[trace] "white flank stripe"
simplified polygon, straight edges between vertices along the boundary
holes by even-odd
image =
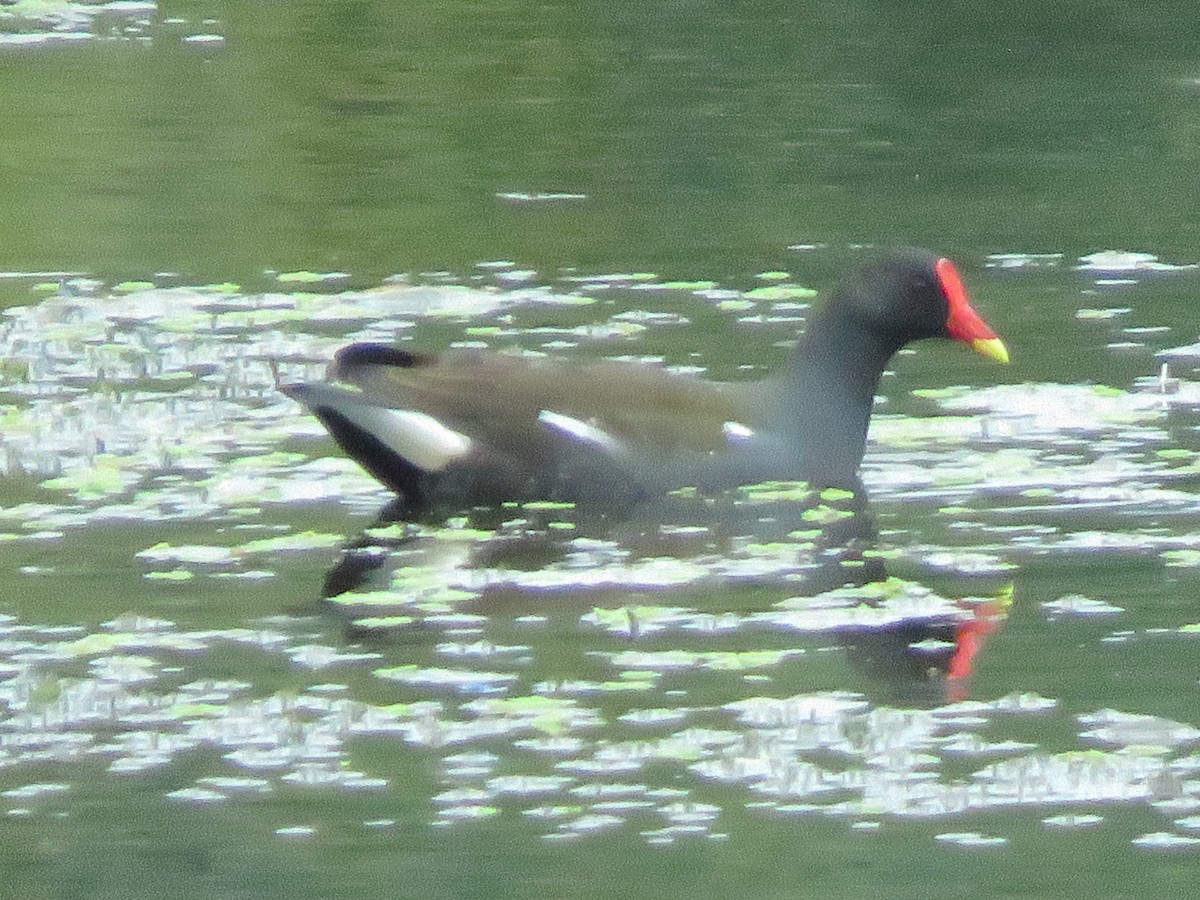
[[[726,421],[722,427],[723,433],[726,439],[730,441],[745,441],[753,438],[755,434],[754,430],[743,424],[735,421]]]
[[[466,455],[470,451],[472,443],[470,438],[450,428],[431,416],[417,411],[382,408],[374,406],[353,404],[344,406],[337,410],[354,424],[375,436],[398,455],[419,468],[432,472],[442,471],[450,462]]]
[[[573,417],[568,416],[544,409],[539,412],[538,417],[539,421],[575,439],[596,445],[610,452],[617,452],[620,448],[620,443],[611,435],[602,429]]]

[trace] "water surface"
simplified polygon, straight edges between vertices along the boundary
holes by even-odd
[[[268,12],[124,5],[33,7],[6,7],[0,51],[11,184],[2,201],[3,415],[0,791],[9,837],[3,879],[25,895],[543,895],[819,893],[823,896],[1177,893],[1195,878],[1197,826],[1197,355],[1195,316],[1195,41],[1187,14],[1166,4],[1096,16],[1071,5],[1043,12],[840,9],[584,6],[301,4]],[[317,377],[337,346],[360,339],[639,359],[723,379],[757,377],[783,359],[812,295],[876,244],[932,244],[959,259],[977,304],[1010,345],[1014,364],[1002,369],[956,346],[927,344],[899,357],[884,384],[864,471],[877,538],[828,554],[821,534],[843,518],[845,498],[824,496],[802,527],[735,529],[685,506],[677,518],[597,526],[551,506],[417,530],[375,525],[389,496],[342,456],[274,381]],[[790,487],[767,485],[725,500],[754,522],[791,509]],[[865,588],[821,589],[862,572],[891,579]]]

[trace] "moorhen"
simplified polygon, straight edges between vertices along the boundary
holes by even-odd
[[[890,251],[860,268],[821,299],[788,362],[776,373],[758,382],[722,383],[672,373],[652,366],[611,361],[583,362],[469,351],[426,354],[374,343],[355,343],[337,352],[325,382],[281,385],[281,390],[310,409],[351,457],[400,496],[399,518],[427,520],[509,501],[561,500],[587,508],[618,511],[685,486],[705,492],[766,481],[805,481],[812,485],[860,489],[858,475],[877,386],[888,359],[910,341],[938,337],[955,339],[1002,363],[1009,359],[1005,346],[971,306],[955,264],[924,249]]]

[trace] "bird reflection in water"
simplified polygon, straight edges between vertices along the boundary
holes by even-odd
[[[889,575],[877,544],[875,527],[862,492],[814,490],[800,484],[772,483],[705,497],[685,490],[652,505],[635,518],[614,521],[557,503],[478,509],[444,529],[390,521],[395,509],[385,509],[374,526],[349,543],[327,574],[322,592],[328,606],[346,619],[348,634],[357,639],[390,643],[444,639],[444,629],[468,614],[489,633],[493,623],[530,615],[585,617],[592,609],[627,610],[622,641],[660,648],[672,634],[688,636],[679,642],[694,652],[697,632],[747,645],[747,635],[771,636],[754,643],[778,647],[780,633],[795,634],[806,646],[832,637],[850,664],[891,701],[925,707],[966,699],[978,655],[1005,620],[1012,594],[947,600]],[[691,609],[665,631],[660,620],[642,622],[644,609]],[[897,590],[912,595],[902,606],[893,602]],[[935,601],[923,607],[922,590]]]

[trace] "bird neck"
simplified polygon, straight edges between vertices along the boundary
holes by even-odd
[[[780,436],[793,447],[799,477],[821,486],[858,487],[858,471],[865,450],[866,436],[877,390],[884,367],[896,349],[848,316],[818,315],[811,322],[781,374],[776,390],[777,420]]]

